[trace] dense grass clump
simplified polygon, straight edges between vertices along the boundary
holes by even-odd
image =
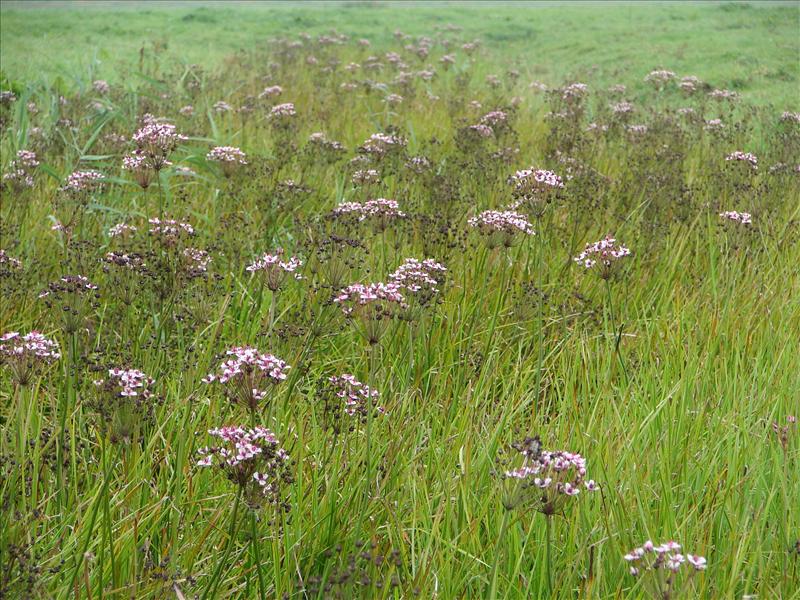
[[[753,105],[718,83],[653,65],[610,87],[589,78],[544,85],[510,69],[459,28],[441,28],[426,37],[397,33],[380,48],[337,34],[283,38],[227,58],[224,70],[141,61],[140,86],[86,80],[74,90],[39,83],[2,91],[2,164],[0,410],[0,596],[58,598],[439,598],[794,597],[800,582],[800,480],[798,340],[800,336],[800,114]]]

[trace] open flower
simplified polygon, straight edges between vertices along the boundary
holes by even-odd
[[[136,438],[142,425],[153,416],[152,387],[155,381],[140,370],[115,368],[109,368],[106,378],[93,381],[97,398],[92,404],[102,418],[101,423],[108,433],[112,442],[129,442]]]
[[[20,385],[24,386],[30,383],[32,377],[42,372],[50,365],[58,360],[61,356],[59,346],[57,342],[48,338],[39,332],[33,331],[27,334],[23,335],[18,332],[8,332],[0,336],[0,366],[8,367],[11,371],[13,379]]]
[[[364,284],[356,283],[345,288],[334,298],[334,302],[340,305],[344,314],[356,324],[358,331],[370,345],[377,344],[393,319],[397,318],[408,306],[398,284],[394,283],[378,283]]]
[[[504,247],[511,247],[520,235],[535,235],[533,227],[524,215],[513,211],[505,211],[487,210],[468,220],[468,224],[479,231],[484,237],[489,248]]]
[[[254,347],[245,346],[231,348],[226,353],[227,358],[219,366],[216,373],[209,374],[203,381],[207,383],[218,382],[225,386],[226,394],[232,402],[240,404],[254,412],[263,401],[268,398],[274,386],[279,384],[287,378],[287,373],[290,367],[286,362],[270,354],[264,354]]]
[[[268,429],[261,427],[247,428],[240,426],[228,426],[208,430],[209,435],[219,439],[219,445],[204,447],[198,450],[197,466],[216,468],[223,472],[229,481],[238,486],[251,507],[256,508],[265,505],[270,505],[288,513],[290,506],[284,499],[284,487],[294,481],[290,471],[291,463],[288,453],[281,447],[276,436]]]
[[[658,545],[649,540],[641,546],[636,548],[622,557],[630,564],[629,572],[632,576],[647,579],[643,589],[647,589],[655,600],[668,600],[682,596],[682,592],[687,588],[693,575],[697,572],[705,570],[707,565],[707,560],[703,556],[689,554],[685,555],[680,552],[681,546],[677,542],[671,541]],[[680,573],[686,571],[688,567],[689,573],[685,579],[680,580]]]
[[[612,275],[613,269],[620,259],[630,256],[631,252],[626,246],[617,243],[616,239],[610,236],[608,236],[604,239],[594,243],[587,244],[583,252],[574,258],[575,262],[582,265],[588,270],[594,269],[599,271],[602,278],[607,279]]]
[[[274,292],[280,289],[288,276],[292,276],[296,279],[301,279],[302,277],[298,271],[303,263],[298,257],[292,256],[284,261],[282,250],[278,250],[275,254],[266,253],[245,268],[247,271],[259,276],[262,281],[267,288]]]
[[[235,173],[239,166],[247,164],[245,153],[236,147],[226,146],[218,146],[213,148],[206,156],[207,160],[218,163],[221,166],[224,176],[229,177]]]

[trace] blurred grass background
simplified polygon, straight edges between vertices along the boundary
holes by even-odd
[[[555,84],[590,76],[595,82],[608,83],[639,81],[654,67],[695,75],[719,88],[734,89],[750,102],[785,109],[797,108],[800,91],[800,4],[796,3],[496,3],[424,2],[420,3],[112,2],[7,2],[2,3],[0,26],[0,66],[5,83],[23,80],[48,84],[60,76],[67,84],[91,77],[136,82],[124,65],[134,64],[139,52],[162,54],[167,61],[221,68],[230,54],[251,51],[271,38],[305,32],[317,34],[334,30],[371,41],[378,51],[391,43],[396,29],[412,35],[430,35],[433,30],[454,24],[484,42],[501,69],[516,68],[527,78]]]

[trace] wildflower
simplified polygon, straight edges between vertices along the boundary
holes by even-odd
[[[39,293],[38,298],[43,299],[50,309],[59,304],[59,313],[64,321],[65,332],[70,334],[78,331],[83,325],[91,310],[97,307],[98,287],[83,275],[66,275],[48,285],[43,291]]]
[[[357,424],[365,422],[372,409],[379,413],[384,413],[383,409],[374,405],[380,396],[378,391],[359,381],[351,374],[343,374],[338,376],[332,376],[327,379],[324,386],[318,393],[323,405],[323,419],[324,427],[337,435],[342,431],[342,414],[350,417],[349,422],[343,427],[352,432]]]
[[[137,226],[131,225],[124,223],[118,223],[110,228],[108,232],[108,237],[118,237],[125,238],[130,236],[137,231]]]
[[[758,170],[758,159],[753,153],[739,151],[735,151],[727,156],[726,157],[726,161],[741,162],[747,163],[754,170]]]
[[[17,100],[16,95],[10,90],[0,90],[0,105],[4,106],[8,106]]]
[[[201,448],[198,452],[197,467],[214,467],[221,470],[229,480],[238,487],[251,507],[256,508],[267,504],[285,512],[289,512],[290,506],[283,498],[284,487],[293,481],[290,471],[291,462],[287,453],[280,445],[276,436],[268,429],[259,426],[249,429],[239,426],[229,426],[208,430],[209,435],[220,439],[220,445]]]
[[[643,588],[650,591],[654,599],[661,600],[669,600],[680,595],[689,583],[692,576],[698,572],[706,569],[707,562],[704,557],[697,555],[680,553],[681,545],[673,541],[658,545],[648,540],[645,544],[632,550],[623,556],[624,560],[630,564],[629,571],[632,576],[647,578],[647,585]],[[691,567],[688,578],[682,582],[678,580],[680,572],[685,571],[684,567]]]
[[[179,109],[179,112],[182,116],[189,117],[193,116],[195,108],[191,105],[186,105]]]
[[[142,256],[135,253],[107,252],[102,259],[104,272],[110,276],[113,284],[106,287],[126,305],[130,306],[140,292],[142,283],[142,277],[148,273],[145,262]]]
[[[629,102],[622,102],[616,103],[611,105],[611,109],[614,114],[619,115],[628,115],[632,113],[634,109],[633,105]]]
[[[188,138],[178,133],[174,125],[160,121],[147,114],[144,119],[144,125],[132,136],[132,140],[136,146],[140,155],[144,156],[148,167],[157,172],[170,165],[168,158],[171,152],[175,150],[180,142]]]
[[[625,85],[621,84],[617,84],[613,85],[608,88],[608,92],[612,94],[623,94],[625,93],[627,89]]]
[[[572,83],[561,90],[561,98],[569,103],[576,103],[582,100],[588,93],[588,85],[581,83]]]
[[[195,233],[193,226],[185,222],[180,222],[174,219],[168,219],[152,218],[148,220],[150,225],[149,234],[157,236],[169,245],[173,245],[181,238],[194,235]]]
[[[703,83],[695,76],[683,76],[679,85],[681,90],[687,94],[691,94],[697,91],[697,90]]]
[[[391,281],[398,285],[401,292],[409,303],[421,308],[428,306],[435,295],[439,293],[439,287],[443,281],[447,269],[441,264],[430,258],[420,260],[413,258],[408,258],[388,277]]]
[[[724,125],[721,119],[711,119],[705,121],[704,129],[708,131],[719,131],[723,129]]]
[[[39,332],[33,331],[27,334],[23,335],[18,332],[8,332],[0,336],[0,366],[5,366],[10,369],[14,380],[21,386],[25,386],[29,384],[34,375],[41,373],[51,364],[58,360],[61,356],[58,343],[48,338]]]
[[[139,369],[108,368],[107,378],[92,381],[95,388],[95,399],[90,403],[102,418],[101,423],[106,429],[112,442],[121,442],[128,443],[135,439],[142,425],[153,416],[152,388],[155,381]]]
[[[598,483],[586,479],[587,472],[585,459],[579,454],[565,451],[552,451],[544,450],[538,437],[532,437],[511,446],[523,457],[522,465],[515,469],[505,470],[503,477],[507,484],[507,494],[503,504],[509,510],[524,504],[548,517],[562,513],[570,498],[578,496],[582,490],[593,492],[599,490]]]
[[[226,146],[218,146],[213,148],[206,156],[207,160],[219,163],[221,165],[223,172],[226,177],[230,177],[237,170],[239,166],[247,164],[245,153],[236,147]]]
[[[574,258],[575,262],[584,266],[587,270],[596,268],[600,270],[600,276],[604,279],[610,278],[613,269],[617,262],[621,259],[631,255],[631,251],[626,246],[617,243],[616,239],[607,235],[604,239],[594,243],[587,244],[585,249],[578,256]]]
[[[406,213],[400,210],[397,200],[378,198],[361,203],[357,202],[343,202],[334,209],[333,214],[337,216],[346,216],[351,215],[356,216],[358,221],[361,222],[368,220],[374,224],[380,232],[386,229],[389,223],[395,219],[406,217]]]
[[[16,271],[22,269],[22,262],[15,258],[8,255],[4,249],[0,249],[0,274],[6,274],[12,271]]]
[[[800,112],[794,112],[784,111],[781,116],[780,121],[782,122],[800,124]]]
[[[209,265],[212,259],[208,252],[204,250],[195,248],[185,248],[182,254],[186,271],[191,276],[200,276],[206,273]]]
[[[418,174],[424,173],[430,169],[432,165],[430,161],[427,157],[421,156],[414,156],[409,159],[406,163],[406,167],[412,171]]]
[[[110,87],[108,83],[104,80],[95,80],[92,85],[93,89],[97,92],[101,94],[106,94],[110,91]]]
[[[123,170],[131,172],[139,185],[143,189],[147,189],[151,183],[155,172],[151,168],[146,156],[140,150],[135,150],[132,154],[124,156],[122,166]]]
[[[468,131],[472,132],[479,138],[486,138],[490,137],[494,135],[494,130],[490,126],[483,124],[477,124],[468,127]]]
[[[380,173],[374,169],[360,169],[353,172],[351,179],[352,183],[356,186],[375,185],[381,182]]]
[[[13,169],[3,174],[2,181],[4,186],[7,185],[13,187],[16,191],[20,191],[25,188],[30,188],[34,186],[34,179],[25,169]]]
[[[708,96],[712,99],[719,101],[733,101],[739,98],[739,94],[733,91],[722,89],[716,89],[709,92]]]
[[[219,101],[214,104],[212,108],[216,113],[221,114],[233,111],[231,105],[224,101]]]
[[[258,98],[261,99],[270,98],[279,96],[283,93],[283,89],[280,85],[267,86],[259,95]]]
[[[283,103],[285,104],[280,104],[273,107],[270,112],[269,117],[275,120],[283,119],[296,116],[296,112],[295,107],[293,103]]]
[[[267,253],[263,255],[251,264],[246,267],[247,271],[259,275],[262,281],[271,291],[275,292],[281,288],[287,276],[291,275],[298,280],[302,278],[298,270],[303,264],[301,260],[294,256],[289,257],[288,260],[283,260],[283,253],[280,249],[276,254],[271,254]]]
[[[744,225],[748,225],[752,224],[752,215],[746,212],[730,211],[725,211],[719,214],[719,216],[725,219],[732,221],[737,222]]]
[[[640,136],[646,134],[648,130],[648,126],[641,124],[635,124],[631,125],[627,125],[625,128],[628,133],[636,136]]]
[[[795,416],[789,415],[786,419],[786,424],[782,426],[777,422],[772,422],[772,428],[785,454],[788,451],[789,447],[789,440],[790,432],[793,433],[796,426],[797,420]]]
[[[490,248],[502,246],[507,248],[511,247],[520,234],[529,235],[535,235],[533,228],[524,215],[513,211],[505,211],[487,210],[468,220],[468,224],[484,235]]]
[[[358,331],[371,346],[377,344],[386,331],[391,320],[400,316],[401,311],[406,310],[408,306],[398,284],[394,283],[378,283],[364,284],[356,283],[342,289],[334,299],[335,303],[340,305],[343,313],[354,322]]]
[[[494,130],[507,124],[508,116],[506,112],[497,110],[499,111],[492,111],[482,116],[480,120],[480,124],[490,127]]]
[[[515,210],[523,204],[529,204],[536,214],[540,217],[546,202],[550,201],[551,193],[564,187],[563,180],[557,174],[552,171],[541,169],[536,169],[531,168],[518,171],[509,178],[514,187],[513,194],[516,200],[511,206],[511,210]]]
[[[284,361],[270,354],[262,354],[255,347],[244,346],[230,348],[226,353],[229,358],[223,361],[218,368],[218,374],[212,373],[202,380],[207,384],[217,381],[225,386],[225,393],[231,401],[243,405],[254,413],[260,403],[268,397],[273,387],[286,379],[290,366]]]
[[[403,102],[403,97],[398,94],[389,94],[383,99],[386,103],[391,105],[395,105],[399,104]]]
[[[676,74],[672,71],[666,70],[653,70],[644,79],[644,81],[655,85],[659,88],[676,78]]]
[[[96,171],[91,170],[89,171],[76,171],[69,175],[61,190],[74,197],[85,197],[94,192],[99,190],[104,177],[102,174]]]
[[[407,143],[405,139],[399,136],[393,134],[375,133],[370,136],[362,145],[359,149],[362,152],[380,159],[389,154],[399,152]]]

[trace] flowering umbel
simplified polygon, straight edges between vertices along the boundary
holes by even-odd
[[[137,154],[144,157],[144,165],[157,172],[170,165],[168,158],[171,153],[177,148],[179,143],[187,138],[177,132],[176,127],[172,124],[163,122],[149,116],[145,120],[145,124],[133,135],[132,139],[137,148]]]
[[[287,378],[287,372],[291,367],[284,361],[270,354],[264,354],[254,347],[245,346],[231,348],[225,353],[228,358],[219,365],[217,374],[212,373],[202,380],[207,383],[218,382],[224,385],[227,396],[235,403],[241,404],[253,412],[258,408],[259,404],[267,398],[275,385],[279,384]]]
[[[552,200],[552,193],[564,187],[562,179],[553,171],[531,168],[517,171],[510,179],[514,187],[513,193],[515,200],[510,207],[513,211],[525,205],[536,216],[541,216],[548,203]]]
[[[707,561],[703,556],[688,554],[682,554],[680,544],[671,541],[658,545],[649,540],[623,557],[630,565],[629,571],[631,575],[645,579],[644,586],[650,593],[654,599],[665,600],[680,597],[689,584],[693,575],[697,572],[705,570]],[[682,582],[679,578],[681,572],[685,572],[688,568],[689,574]]]
[[[298,280],[302,278],[298,271],[303,263],[299,258],[292,256],[285,260],[283,258],[283,252],[279,250],[274,254],[266,253],[245,268],[246,270],[261,278],[262,281],[267,288],[274,292],[280,289],[288,276],[292,276]]]
[[[226,146],[218,146],[213,148],[206,156],[207,160],[218,163],[226,177],[231,177],[237,171],[240,166],[247,164],[245,153],[236,147]]]
[[[632,252],[625,246],[618,243],[615,238],[609,236],[597,242],[587,244],[583,252],[574,258],[575,262],[582,265],[588,270],[598,270],[602,278],[607,279],[611,277],[614,267],[620,259],[630,256]]]
[[[155,381],[140,370],[115,368],[109,368],[106,379],[93,380],[97,397],[93,404],[99,414],[112,442],[123,442],[128,443],[136,437],[142,424],[153,416],[153,395],[151,389]]]
[[[381,413],[385,411],[374,404],[380,396],[378,391],[359,381],[352,374],[343,374],[338,376],[332,376],[328,378],[319,393],[323,406],[323,418],[325,428],[330,430],[337,435],[343,431],[353,431],[359,423],[365,422],[371,409]],[[346,418],[345,423],[341,422]]]
[[[526,505],[547,516],[563,513],[566,504],[579,495],[581,491],[594,492],[599,490],[599,485],[592,480],[586,480],[586,460],[580,454],[564,451],[550,451],[544,450],[538,437],[532,437],[512,446],[524,459],[522,465],[515,469],[505,471],[504,478],[508,485],[504,506],[510,510],[521,505]]]
[[[41,372],[61,357],[58,343],[48,338],[39,332],[33,331],[27,334],[23,335],[18,332],[8,332],[0,336],[0,366],[4,366],[9,368],[15,381],[22,386],[29,384],[34,375]]]
[[[401,312],[407,308],[407,304],[398,284],[394,283],[378,283],[364,284],[356,283],[345,288],[335,297],[334,302],[340,305],[344,314],[353,321],[359,332],[370,345],[377,344],[393,319],[399,317]]]
[[[513,211],[505,211],[487,210],[468,220],[468,224],[479,231],[484,237],[489,248],[506,247],[511,247],[520,235],[535,235],[533,227],[524,215]]]
[[[98,306],[97,300],[98,296],[98,287],[84,276],[80,275],[66,275],[48,285],[46,289],[41,292],[38,297],[44,300],[49,308],[57,308],[63,320],[66,333],[75,333],[83,326],[91,311]]]
[[[238,486],[251,507],[260,507],[266,504],[270,504],[287,513],[291,507],[283,498],[284,487],[293,481],[290,469],[290,457],[280,445],[276,436],[268,429],[259,426],[249,429],[239,426],[229,426],[208,430],[209,435],[220,439],[220,444],[199,449],[197,467],[214,467],[222,471],[229,481]]]

